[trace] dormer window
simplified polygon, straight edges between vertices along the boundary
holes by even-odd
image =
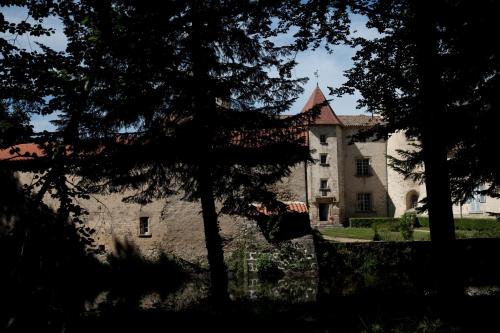
[[[322,134],[321,136],[320,134],[320,143],[324,145],[328,144],[327,143],[327,139],[326,135]]]

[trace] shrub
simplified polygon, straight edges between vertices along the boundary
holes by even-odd
[[[386,223],[391,224],[393,224],[399,220],[398,218],[386,217],[373,217],[371,218],[349,218],[349,226],[353,228],[369,228],[373,226],[373,224],[378,224],[378,225]]]
[[[487,231],[500,231],[500,223],[494,219],[480,218],[463,218],[461,219],[455,219],[455,228],[459,230]]]
[[[379,233],[378,234],[378,229],[376,225],[374,223],[373,228],[374,232],[373,241],[381,241],[382,239]]]
[[[399,220],[399,228],[401,232],[401,234],[404,240],[412,240],[413,238],[413,229],[416,223],[416,215],[412,213],[404,213]]]
[[[455,229],[458,230],[484,231],[496,231],[500,233],[500,222],[498,222],[492,218],[455,218]],[[417,219],[421,226],[425,227],[429,227],[429,218],[425,216],[418,216]]]
[[[277,263],[274,259],[271,253],[263,253],[256,259],[256,266],[258,273],[259,278],[262,280],[279,280],[284,274],[280,268],[279,268]]]

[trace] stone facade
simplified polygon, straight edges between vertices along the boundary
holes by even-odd
[[[318,226],[330,224],[340,224],[344,216],[344,210],[345,208],[343,199],[344,195],[344,180],[342,176],[343,168],[343,144],[344,140],[342,130],[339,126],[318,125],[320,126],[311,126],[309,133],[309,141],[312,157],[316,162],[309,165],[308,172],[308,182],[307,187],[310,200],[310,219],[313,224]],[[322,207],[327,207],[328,218],[321,217],[321,209],[326,209]],[[326,159],[325,163],[321,163],[321,155]],[[321,142],[322,135],[324,142]]]
[[[314,226],[336,226],[347,223],[348,217],[399,217],[406,211],[419,205],[418,201],[426,196],[426,186],[405,178],[387,165],[387,156],[400,157],[398,151],[414,149],[410,140],[401,132],[394,133],[386,140],[367,140],[363,142],[355,142],[350,138],[359,131],[378,122],[379,118],[360,115],[356,116],[337,116],[328,104],[320,89],[316,87],[302,111],[306,112],[316,105],[322,105],[319,116],[308,132],[308,143],[315,163],[307,165],[306,198],[308,204],[311,223]],[[477,196],[462,206],[454,205],[453,210],[455,216],[478,217],[487,217],[489,212],[500,212],[500,199]]]
[[[426,195],[425,186],[405,179],[387,165],[387,155],[398,156],[397,149],[412,149],[404,133],[395,133],[387,140],[370,140],[363,142],[351,142],[351,136],[378,121],[377,118],[366,116],[337,116],[328,104],[320,89],[316,88],[303,110],[307,111],[319,103],[323,103],[319,118],[309,128],[307,139],[314,163],[299,163],[292,169],[291,174],[273,187],[283,201],[306,202],[312,226],[339,226],[346,224],[348,217],[400,216],[407,210],[413,208]],[[129,246],[137,249],[144,257],[155,258],[165,251],[191,262],[206,264],[206,253],[204,231],[200,203],[183,201],[180,196],[173,196],[144,205],[123,203],[126,193],[98,195],[79,203],[89,212],[87,223],[96,230],[94,237],[97,244],[108,253],[116,253],[118,248]],[[219,215],[220,230],[225,246],[225,254],[230,257],[235,243],[248,221],[241,217]],[[500,199],[476,197],[462,207],[453,206],[455,216],[487,217],[487,212],[500,212]],[[33,175],[25,173],[20,175],[21,183],[28,184],[32,182]],[[44,200],[56,208],[56,204],[48,195]],[[20,145],[24,151],[33,145]]]
[[[163,253],[172,254],[184,260],[204,266],[207,264],[204,230],[200,203],[181,200],[180,196],[172,196],[162,200],[158,200],[146,205],[141,205],[133,203],[124,203],[122,200],[128,193],[116,193],[112,194],[90,196],[90,200],[80,200],[79,204],[90,214],[85,217],[87,225],[96,230],[93,236],[96,244],[108,254],[118,254],[117,249],[130,248],[136,250],[144,257],[148,259],[156,259]],[[248,221],[244,218],[220,214],[219,219],[220,233],[223,240],[225,256],[230,256],[234,249],[234,241],[239,235],[244,225]],[[32,183],[33,174],[24,173],[19,175],[20,182],[26,184]],[[141,235],[140,224],[141,218],[147,218],[148,224],[148,232]],[[57,210],[57,203],[48,194],[43,200],[51,207]]]

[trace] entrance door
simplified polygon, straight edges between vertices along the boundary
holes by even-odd
[[[329,204],[325,203],[320,203],[319,206],[319,220],[322,221],[328,221],[329,213]]]

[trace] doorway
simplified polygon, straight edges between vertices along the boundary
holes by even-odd
[[[319,220],[322,221],[328,221],[329,213],[329,204],[327,203],[320,203],[319,206]]]

